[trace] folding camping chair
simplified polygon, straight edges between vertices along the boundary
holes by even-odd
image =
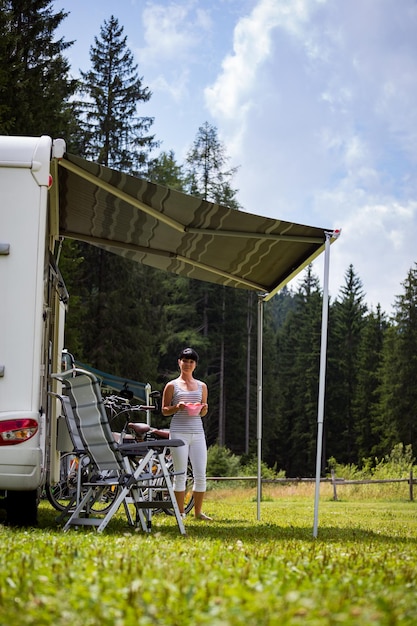
[[[144,442],[119,444],[115,441],[104,406],[98,379],[88,371],[76,368],[51,376],[64,384],[78,431],[85,450],[96,472],[83,486],[86,490],[64,526],[65,531],[74,526],[96,526],[101,533],[123,503],[129,524],[134,524],[128,505],[132,503],[136,511],[136,525],[141,525],[143,531],[151,533],[152,523],[152,513],[154,509],[169,508],[173,510],[181,534],[185,535],[184,524],[176,500],[169,471],[166,465],[165,457],[166,449],[184,445],[182,440],[176,439],[153,440]],[[91,507],[100,497],[101,493],[113,485],[118,489],[117,496],[103,517],[94,511],[95,518],[91,514]],[[158,492],[164,492],[164,500],[157,498]],[[152,471],[153,465],[159,469],[156,475]],[[65,401],[62,406],[65,412]]]

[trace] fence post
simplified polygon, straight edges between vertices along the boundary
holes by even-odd
[[[333,488],[333,500],[336,501],[338,500],[337,495],[336,482],[336,478],[334,470],[332,468],[331,473],[331,477]]]
[[[413,477],[413,472],[411,469],[410,472],[409,485],[410,501],[412,501],[414,500],[413,491],[413,482],[414,484]]]

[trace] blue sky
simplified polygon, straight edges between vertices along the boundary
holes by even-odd
[[[153,116],[155,137],[162,141],[161,150],[173,150],[181,163],[205,120],[215,126],[230,158],[230,165],[240,167],[233,185],[239,190],[238,199],[246,211],[270,217],[343,231],[331,249],[330,272],[330,296],[336,299],[350,263],[363,283],[366,304],[375,309],[379,302],[384,312],[391,314],[396,295],[404,293],[401,284],[417,260],[417,2],[413,0],[118,0],[57,0],[54,6],[69,12],[58,34],[76,42],[67,52],[74,75],[90,68],[89,50],[105,21],[113,14],[123,28],[144,84],[152,90],[152,98],[138,113]],[[322,283],[323,259],[316,262],[314,267]]]

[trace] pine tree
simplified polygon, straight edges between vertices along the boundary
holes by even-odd
[[[330,309],[329,322],[329,330],[326,405],[325,431],[326,435],[326,458],[335,457],[340,463],[356,463],[358,456],[358,449],[355,433],[355,413],[354,408],[358,386],[358,365],[361,341],[365,325],[365,317],[367,310],[364,300],[363,286],[352,265],[350,265],[345,275],[345,284],[341,289],[341,295]]]
[[[98,369],[145,382],[158,383],[159,344],[164,323],[163,311],[164,293],[161,287],[162,273],[124,258],[86,244],[78,244],[82,260],[79,281],[73,293],[79,298],[75,306],[70,306],[67,326],[72,332],[77,324],[81,327],[84,359]],[[148,156],[157,143],[152,135],[147,134],[153,122],[152,118],[138,118],[137,103],[149,101],[151,94],[138,77],[131,52],[127,49],[123,29],[112,16],[101,29],[101,39],[95,38],[95,46],[90,49],[92,71],[82,73],[82,90],[88,97],[87,102],[78,104],[83,116],[84,138],[79,146],[82,155],[92,158],[102,164],[132,174],[138,169],[147,170]]]
[[[285,392],[285,380],[291,380],[292,373],[287,379],[285,370],[286,365],[291,368],[293,362],[291,358],[292,342],[292,326],[290,320],[298,305],[299,293],[298,295],[286,286],[263,306],[264,316],[263,341],[263,409],[262,459],[272,466],[277,465],[278,469],[288,468],[286,448],[290,435],[292,421],[286,421],[282,416],[279,409],[282,405]],[[256,450],[256,441],[254,435],[251,440],[251,451],[253,455]],[[256,394],[253,402],[255,407],[257,400]],[[255,372],[253,380],[257,379]],[[286,330],[282,329],[286,324]],[[287,331],[291,336],[287,337]],[[285,354],[288,348],[289,353]]]
[[[380,409],[380,423],[377,429],[382,441],[385,445],[384,453],[389,453],[396,443],[411,444],[415,455],[417,448],[417,309],[417,263],[414,267],[410,269],[406,279],[402,284],[404,288],[404,293],[396,298],[394,322],[384,344],[384,362],[382,370],[381,398]]]
[[[353,404],[354,426],[355,436],[358,455],[355,461],[360,465],[364,459],[376,456],[380,453],[379,444],[379,439],[376,434],[376,425],[378,421],[382,356],[384,342],[388,325],[385,314],[381,312],[379,304],[375,313],[371,311],[366,318],[358,350],[357,373],[357,386]]]
[[[275,330],[279,330],[282,326],[290,310],[294,309],[294,293],[286,284],[268,304],[271,310],[270,320]]]
[[[278,332],[277,351],[277,410],[275,428],[275,438],[268,454],[265,458],[270,465],[277,463],[278,467],[286,470],[288,476],[313,476],[315,469],[317,430],[317,405],[321,336],[322,296],[318,279],[309,265],[302,283],[294,298],[294,308],[290,310],[282,327]]]
[[[87,99],[77,103],[82,116],[82,125],[85,136],[79,150],[85,157],[112,168],[138,175],[146,173],[151,151],[159,145],[154,136],[149,133],[154,120],[150,117],[138,115],[138,104],[147,102],[152,97],[149,88],[143,86],[143,78],[138,77],[137,66],[133,60],[133,56],[127,45],[127,37],[123,35],[123,29],[115,17],[111,16],[100,29],[100,38],[95,37],[95,46],[90,47],[90,57],[92,68],[86,72],[81,72],[82,81],[81,90]]]
[[[380,381],[380,385],[377,391],[379,395],[379,403],[375,412],[372,433],[376,442],[372,449],[372,457],[382,458],[390,452],[397,443],[401,442],[396,404],[399,393],[399,380],[398,375],[399,361],[397,337],[397,330],[394,325],[390,325],[385,333],[382,352],[382,360],[379,375]]]
[[[151,163],[148,169],[147,177],[149,181],[181,191],[185,191],[185,176],[183,172],[183,167],[177,163],[174,152],[172,150],[168,152],[163,152],[155,159]]]
[[[63,38],[55,40],[53,34],[68,14],[63,11],[53,12],[53,3],[49,0],[3,0],[0,4],[0,133],[5,134],[37,136],[44,134],[68,139],[68,128],[75,128],[74,114],[70,100],[75,91],[77,83],[69,77],[69,62],[62,54],[73,42],[65,42]]]
[[[224,146],[219,140],[216,127],[205,122],[199,129],[192,147],[187,154],[186,163],[188,190],[190,194],[239,210],[240,206],[236,198],[237,191],[231,187],[231,181],[237,171],[236,167],[225,169],[229,160],[226,154]]]

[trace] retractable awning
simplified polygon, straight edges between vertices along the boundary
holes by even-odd
[[[59,235],[83,241],[150,266],[192,278],[238,288],[250,289],[265,294],[265,300],[270,298],[324,250],[326,229],[277,220],[227,208],[111,169],[67,153],[59,163],[58,173]]]
[[[340,235],[338,231],[277,220],[235,210],[166,188],[85,160],[67,153],[62,160],[53,163],[53,171],[59,182],[51,190],[51,228],[55,233],[65,237],[83,241],[150,266],[200,280],[237,288],[256,290],[258,294],[259,313],[258,317],[257,430],[258,455],[257,506],[260,520],[261,484],[262,393],[262,304],[274,295],[322,252],[325,251],[325,273],[323,301],[321,358],[318,406],[318,427],[316,469],[316,487],[313,535],[317,536],[322,437],[323,431],[325,371],[327,327],[329,245]]]

